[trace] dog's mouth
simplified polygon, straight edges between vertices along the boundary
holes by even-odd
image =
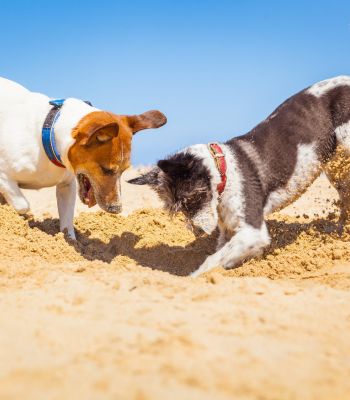
[[[97,201],[96,201],[93,187],[89,179],[85,174],[81,173],[77,174],[77,178],[79,185],[79,194],[81,201],[85,204],[90,208],[97,204]]]

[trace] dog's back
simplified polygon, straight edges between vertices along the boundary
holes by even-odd
[[[31,93],[28,90],[19,84],[10,80],[0,77],[0,111],[7,108],[12,105],[16,103],[21,103],[27,94]]]
[[[343,76],[320,82],[296,94],[283,103],[267,118],[247,134],[231,140],[227,143],[234,151],[240,161],[246,180],[255,182],[255,185],[249,185],[251,192],[252,188],[266,195],[262,199],[264,206],[265,214],[285,206],[300,196],[320,173],[323,167],[332,157],[336,150],[337,146],[342,145],[350,152],[350,77]],[[246,193],[247,197],[257,198],[255,193]]]

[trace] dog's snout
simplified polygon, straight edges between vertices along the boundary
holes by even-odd
[[[116,214],[121,212],[122,210],[122,205],[118,203],[116,204],[111,204],[106,207],[106,211],[110,213],[114,213]]]

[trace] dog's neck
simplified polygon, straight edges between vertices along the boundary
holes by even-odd
[[[183,150],[202,160],[203,163],[207,168],[209,170],[211,182],[211,188],[213,195],[213,197],[218,198],[219,194],[217,190],[218,185],[222,182],[220,172],[215,162],[214,158],[206,144],[198,144],[189,147]],[[221,197],[226,197],[229,191],[233,189],[234,181],[237,180],[237,188],[240,187],[240,175],[238,171],[238,166],[233,154],[231,148],[225,144],[220,144],[223,154],[225,158],[227,169],[226,173],[227,179],[226,185]]]
[[[60,111],[60,115],[55,125],[55,137],[57,148],[60,154],[62,161],[64,165],[67,169],[72,170],[71,164],[70,164],[68,156],[68,152],[70,148],[74,143],[74,140],[72,136],[72,132],[82,118],[88,114],[95,111],[99,111],[98,109],[90,106],[83,101],[72,98],[68,98],[64,103]]]
[[[221,181],[221,177],[217,167],[214,159],[207,145],[205,144],[198,144],[188,147],[183,151],[191,154],[202,161],[205,167],[209,170],[211,183],[211,188],[213,195],[218,196],[217,190],[217,186]],[[226,150],[223,149],[224,155]]]

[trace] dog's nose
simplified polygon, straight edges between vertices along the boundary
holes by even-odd
[[[111,204],[106,207],[106,211],[110,213],[120,213],[122,210],[122,205],[120,204]]]

